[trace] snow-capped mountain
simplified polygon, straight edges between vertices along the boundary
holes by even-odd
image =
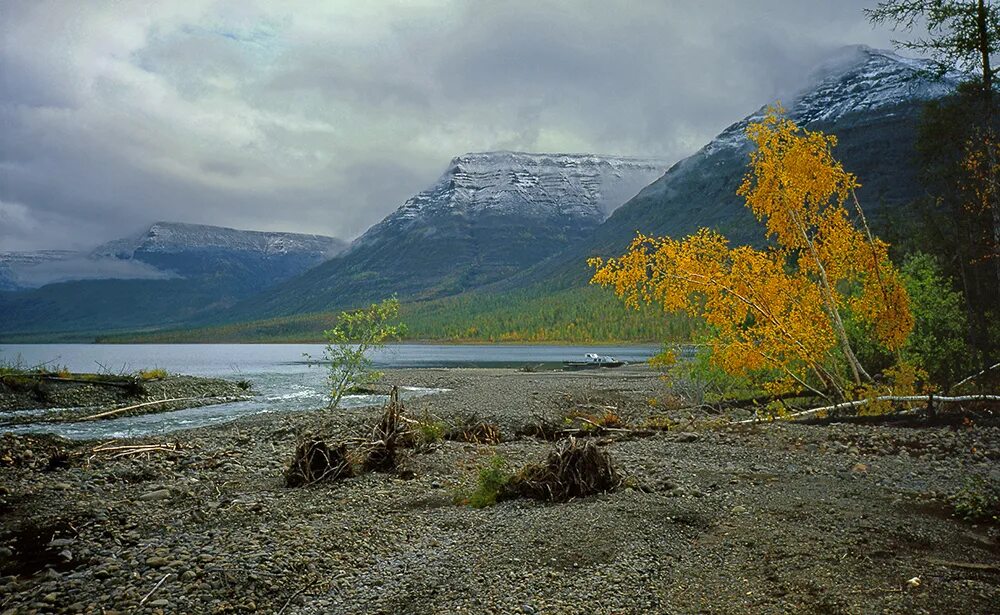
[[[403,298],[431,297],[452,294],[496,281],[528,267],[588,236],[612,211],[661,174],[669,164],[661,160],[587,154],[541,154],[501,151],[464,154],[453,159],[439,179],[359,237],[343,254],[248,302],[244,314],[275,313],[327,310],[376,300],[395,294]]]
[[[14,253],[0,257],[0,281],[11,280],[2,290],[17,290],[0,294],[0,332],[106,330],[118,327],[166,326],[226,307],[299,274],[333,256],[346,245],[342,240],[316,235],[247,231],[200,225],[158,222],[137,235],[109,242],[89,252]]]
[[[25,280],[19,278],[18,272],[24,269],[36,267],[55,262],[63,261],[81,256],[80,252],[67,250],[39,250],[35,251],[24,251],[0,252],[0,290],[17,290],[26,286]]]
[[[833,154],[844,163],[845,168],[858,176],[863,187],[857,191],[863,206],[876,224],[886,221],[901,204],[911,202],[921,194],[915,155],[916,128],[924,103],[953,93],[960,79],[955,73],[937,77],[929,61],[905,58],[889,51],[854,45],[841,51],[816,72],[811,84],[783,102],[788,115],[800,125],[834,134],[839,138]],[[596,251],[608,248],[621,249],[636,231],[683,236],[702,226],[717,228],[737,241],[749,241],[758,235],[759,228],[735,192],[746,170],[751,145],[744,132],[748,124],[764,116],[766,106],[734,124],[692,156],[681,161],[612,215],[597,231],[590,247]]]
[[[846,47],[817,69],[807,86],[781,100],[788,116],[803,126],[837,135],[839,141],[833,153],[847,169],[857,175],[862,185],[857,194],[876,232],[890,232],[894,217],[907,217],[904,207],[922,196],[915,150],[917,126],[925,102],[953,93],[960,78],[954,74],[937,77],[930,62],[902,57],[892,52],[861,46]],[[761,242],[765,234],[736,192],[746,172],[751,145],[744,132],[748,124],[763,117],[772,102],[730,126],[694,154],[676,163],[662,176],[613,213],[590,237],[538,266],[505,282],[505,288],[537,285],[550,290],[558,279],[564,286],[585,284],[592,273],[584,263],[591,255],[620,256],[639,230],[645,234],[683,237],[705,226],[719,231],[735,243]]]
[[[956,73],[949,73],[939,77],[935,75],[935,64],[928,60],[907,58],[890,51],[858,45],[844,48],[813,71],[808,87],[791,96],[786,108],[787,115],[801,125],[816,123],[834,123],[851,114],[870,113],[902,104],[938,99],[954,91],[963,76]],[[770,105],[764,105],[757,112],[730,126],[704,148],[709,154],[720,148],[741,147],[747,144],[745,130],[749,123],[762,119]]]
[[[750,144],[743,132],[748,123],[763,116],[764,106],[726,129],[696,153],[667,169],[662,161],[603,156],[491,152],[458,156],[429,188],[411,198],[338,255],[301,273],[325,248],[306,241],[308,258],[300,261],[268,257],[298,243],[264,241],[257,235],[234,237],[229,230],[197,231],[185,225],[156,225],[141,236],[106,245],[97,252],[179,274],[176,280],[131,280],[170,288],[170,294],[153,296],[140,310],[127,302],[139,294],[130,291],[112,305],[121,310],[114,323],[133,317],[132,325],[161,325],[158,314],[176,323],[210,316],[215,321],[240,321],[304,312],[343,309],[396,294],[406,300],[454,295],[469,289],[481,289],[469,299],[502,306],[505,292],[545,293],[586,282],[591,273],[585,263],[591,255],[620,255],[637,232],[682,237],[704,226],[716,229],[736,243],[762,241],[761,227],[735,193],[746,171]],[[876,232],[891,232],[894,219],[908,216],[906,206],[922,196],[915,153],[917,126],[925,102],[952,93],[960,76],[935,77],[930,63],[867,47],[850,47],[832,57],[799,92],[780,98],[790,116],[802,125],[838,136],[834,154],[863,184],[857,193]],[[81,294],[74,291],[59,314],[43,314],[55,304],[48,295],[10,307],[0,304],[0,312],[65,324],[79,315]],[[294,268],[270,271],[274,263],[294,263]],[[211,246],[174,252],[172,246]],[[105,300],[109,291],[102,287],[94,300]],[[178,289],[188,293],[178,310]],[[80,321],[94,328],[97,315]],[[191,279],[202,284],[191,293]],[[229,290],[220,294],[220,279]],[[35,295],[35,291],[3,295]]]
[[[598,225],[615,209],[664,172],[669,164],[664,160],[580,154],[545,154],[499,151],[466,154],[452,159],[447,169],[434,185],[406,201],[402,206],[364,234],[354,245],[365,245],[387,234],[406,233],[425,225],[432,226],[434,218],[460,216],[472,220],[478,217],[515,217],[524,221],[547,221],[554,224],[586,227]]]
[[[341,240],[327,236],[273,232],[245,231],[222,227],[168,222],[157,222],[136,235],[110,241],[90,251],[48,250],[0,253],[0,290],[35,288],[54,282],[97,279],[161,279],[187,276],[219,273],[235,260],[243,260],[247,270],[251,269],[251,261],[265,261],[268,265],[254,274],[262,283],[273,283],[305,270],[339,253],[347,244]]]
[[[345,245],[342,240],[326,236],[278,232],[248,231],[214,226],[169,222],[156,222],[140,234],[131,237],[114,240],[99,246],[90,255],[95,258],[107,257],[129,259],[145,254],[163,254],[207,250],[224,250],[234,252],[248,252],[268,256],[286,256],[292,254],[311,255],[320,260],[331,257],[341,250]]]

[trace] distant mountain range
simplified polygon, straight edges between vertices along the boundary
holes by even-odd
[[[339,239],[316,235],[248,231],[201,225],[157,222],[135,236],[114,240],[88,252],[56,251],[0,253],[0,284],[5,292],[0,292],[0,334],[41,332],[93,331],[170,326],[224,308],[301,273],[342,251],[347,244]]]
[[[592,255],[620,255],[637,232],[683,236],[703,226],[715,228],[735,242],[760,242],[761,229],[735,192],[746,170],[750,144],[743,133],[748,123],[764,114],[764,107],[731,126],[691,156],[669,167],[663,160],[603,156],[498,152],[467,154],[453,159],[436,183],[410,199],[335,257],[337,245],[300,244],[280,267],[265,256],[272,244],[251,239],[250,233],[233,231],[254,248],[234,249],[237,242],[218,239],[211,233],[183,233],[185,250],[160,251],[174,231],[151,228],[146,239],[113,242],[96,251],[96,256],[136,262],[179,277],[155,280],[120,280],[49,285],[33,291],[0,294],[0,309],[8,310],[13,298],[35,297],[29,308],[22,305],[0,329],[0,339],[10,331],[99,329],[111,323],[99,306],[77,320],[46,302],[49,294],[68,295],[88,306],[106,293],[119,297],[125,284],[132,295],[154,288],[188,288],[183,308],[166,319],[146,318],[117,323],[119,328],[163,329],[299,317],[307,313],[335,311],[398,294],[422,322],[449,323],[447,330],[485,330],[483,319],[514,325],[545,298],[548,323],[533,319],[539,329],[559,330],[569,313],[602,313],[551,308],[559,293],[578,303],[594,295],[581,292],[591,274],[584,262]],[[802,125],[834,134],[840,139],[834,154],[862,181],[859,197],[876,229],[885,231],[921,193],[914,150],[917,123],[924,103],[953,93],[959,79],[954,75],[936,78],[930,63],[864,47],[852,47],[831,58],[799,93],[783,101],[790,116]],[[221,298],[199,283],[214,276],[234,287]],[[253,271],[266,273],[259,284],[253,284]],[[164,225],[170,229],[186,229],[186,225]],[[5,261],[0,257],[0,284]]]

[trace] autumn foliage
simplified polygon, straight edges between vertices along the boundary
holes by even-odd
[[[775,393],[806,389],[847,399],[873,379],[855,356],[845,323],[849,319],[887,351],[897,354],[914,325],[901,275],[888,258],[888,245],[870,234],[854,192],[859,183],[831,154],[837,138],[801,128],[774,108],[759,122],[750,124],[746,133],[756,148],[750,156],[749,170],[738,191],[757,218],[765,224],[770,247],[730,246],[725,237],[706,228],[684,239],[638,235],[623,256],[605,261],[597,257],[589,261],[597,270],[591,282],[610,287],[631,307],[658,302],[667,312],[682,311],[704,319],[714,333],[710,341],[714,363],[730,374],[754,378]]]

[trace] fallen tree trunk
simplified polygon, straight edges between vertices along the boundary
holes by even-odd
[[[931,394],[927,395],[899,396],[889,395],[844,402],[832,405],[810,409],[790,414],[779,418],[783,420],[793,420],[800,417],[809,416],[825,412],[835,412],[842,409],[857,408],[875,402],[887,401],[901,403],[907,403],[926,402],[930,408],[934,403],[947,404],[980,401],[989,401],[1000,402],[1000,395],[991,395],[937,396]],[[756,417],[733,422],[737,424],[743,424],[763,422],[768,422],[773,419],[767,419]]]
[[[953,390],[997,368],[1000,367],[1000,361],[984,369],[965,378],[952,386],[949,390]]]
[[[115,409],[84,417],[78,420],[83,421],[94,420],[110,416],[143,407],[173,402],[190,401],[204,401],[209,400],[222,402],[238,398],[224,397],[186,397],[184,398],[175,398],[151,401]]]

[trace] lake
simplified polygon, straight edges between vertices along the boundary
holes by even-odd
[[[36,424],[0,429],[21,432],[49,432],[72,438],[108,438],[135,437],[221,423],[248,414],[304,410],[322,408],[326,401],[326,372],[322,366],[309,365],[306,354],[318,360],[323,356],[324,346],[317,344],[171,344],[149,345],[123,344],[9,344],[0,346],[0,361],[29,367],[46,363],[50,368],[63,367],[75,372],[99,372],[128,373],[142,369],[161,368],[174,373],[252,381],[257,397],[252,400],[165,413],[73,424]],[[555,366],[566,360],[581,360],[586,352],[597,352],[635,363],[644,361],[658,352],[656,346],[457,345],[435,344],[393,344],[372,353],[377,368],[488,367]],[[346,396],[341,405],[352,407],[382,403],[384,397],[371,395]],[[403,399],[437,392],[431,388],[402,390]]]

